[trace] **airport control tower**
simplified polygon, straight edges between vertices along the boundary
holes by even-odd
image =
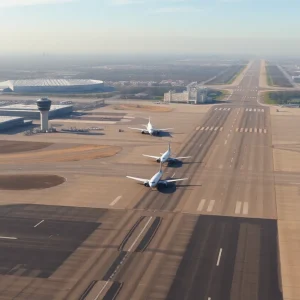
[[[51,100],[50,100],[47,98],[42,98],[38,100],[37,101],[37,105],[40,112],[41,120],[41,130],[43,131],[47,131],[48,129],[48,116],[51,105]]]

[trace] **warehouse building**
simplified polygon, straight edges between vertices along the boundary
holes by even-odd
[[[48,93],[46,94],[57,93],[96,93],[109,91],[113,88],[104,86],[104,82],[99,80],[87,79],[31,79],[29,80],[11,80],[0,82],[0,89],[3,93],[7,93],[12,92],[21,94],[42,93],[40,94]]]
[[[36,119],[40,119],[40,112],[38,109],[37,105],[36,105],[35,105],[13,104],[15,105],[9,105],[0,107],[0,116],[16,116],[25,118]],[[67,115],[72,113],[73,109],[73,105],[52,105],[49,112],[49,119],[51,119]]]
[[[192,87],[188,87],[187,89],[188,90],[181,93],[177,93],[173,91],[169,91],[169,92],[164,94],[164,102],[169,103],[180,103],[199,104],[208,103],[209,101],[208,97],[207,96],[207,88]]]
[[[4,131],[9,129],[21,126],[28,125],[32,124],[32,121],[27,120],[25,121],[23,117],[2,116],[0,116],[0,117],[0,131]]]

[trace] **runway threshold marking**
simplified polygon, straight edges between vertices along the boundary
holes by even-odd
[[[207,199],[202,199],[199,204],[197,208],[197,211],[202,211],[202,210],[205,204],[206,200]]]
[[[123,196],[119,196],[109,204],[111,205],[109,206],[114,206],[122,197]]]
[[[244,202],[243,209],[243,214],[246,215],[248,214],[249,207],[248,202]]]
[[[215,202],[215,200],[211,200],[207,209],[208,212],[211,212],[213,209]]]
[[[239,201],[237,201],[235,210],[235,214],[239,214],[241,210],[241,204],[243,204]]]
[[[221,258],[222,252],[222,248],[220,248],[220,249],[217,262],[216,266],[219,266]]]
[[[16,240],[17,238],[16,237],[12,237],[0,236],[0,239],[5,239]]]
[[[131,252],[132,249],[140,237],[146,229],[149,224],[151,221],[153,217],[150,217],[149,219],[141,231],[137,237],[134,241],[133,243],[128,250],[128,252]]]
[[[44,220],[43,220],[39,222],[35,225],[34,224],[34,228],[35,228],[40,225],[40,224],[44,222]]]

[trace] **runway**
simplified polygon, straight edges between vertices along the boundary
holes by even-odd
[[[107,299],[127,299],[248,300],[282,300],[279,290],[277,258],[277,230],[270,116],[268,108],[257,104],[260,66],[259,62],[253,62],[227,103],[213,106],[183,144],[178,156],[193,156],[179,167],[166,166],[164,177],[189,177],[189,181],[155,191],[145,188],[139,200],[133,200],[126,209],[97,209],[34,205],[3,205],[0,210],[0,249],[6,253],[0,273],[4,277],[0,281],[0,298],[9,299]],[[100,170],[109,176],[124,176],[126,165],[119,164],[115,166],[109,163]],[[283,173],[276,175],[277,183],[299,178],[300,174],[287,174]],[[92,163],[86,167],[90,174],[100,174]],[[145,165],[136,165],[135,172],[144,171]],[[27,246],[29,252],[20,254],[20,247]],[[146,171],[156,170],[159,166],[154,164]],[[122,198],[116,198],[113,202],[121,202]],[[38,264],[38,257],[44,260]],[[57,170],[63,166],[52,167]]]

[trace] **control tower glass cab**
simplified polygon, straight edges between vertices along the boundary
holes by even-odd
[[[47,131],[48,129],[48,117],[49,111],[51,107],[51,103],[53,102],[47,98],[42,98],[36,101],[37,105],[37,106],[40,112],[41,118],[41,130],[43,131]]]

